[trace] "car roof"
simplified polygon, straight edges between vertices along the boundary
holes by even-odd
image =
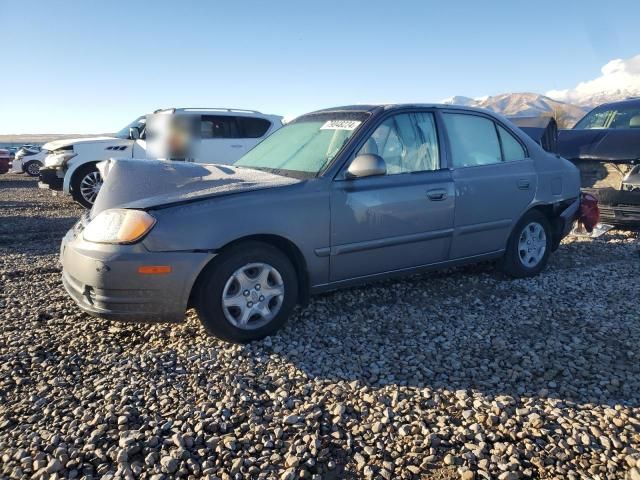
[[[594,108],[609,107],[624,107],[635,106],[640,107],[640,97],[631,97],[626,99],[612,102],[604,103]]]
[[[382,110],[388,111],[391,110],[399,110],[417,108],[429,108],[452,109],[464,111],[487,112],[496,114],[495,112],[485,109],[474,107],[446,104],[431,103],[395,103],[391,104],[373,104],[351,105],[333,107],[319,110],[307,113],[301,116],[324,113],[343,112],[366,112],[373,113]]]
[[[170,108],[161,108],[154,111],[153,113],[169,113],[173,114],[178,112],[183,113],[204,114],[208,113],[222,115],[238,114],[243,115],[258,115],[266,117],[279,118],[283,118],[278,115],[267,114],[254,110],[220,107],[212,107],[208,108],[198,107],[179,107],[181,108],[172,107]]]

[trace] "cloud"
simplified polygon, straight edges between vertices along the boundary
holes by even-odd
[[[622,98],[633,95],[640,95],[640,55],[635,56],[627,59],[615,59],[610,61],[601,68],[601,75],[594,79],[579,83],[576,87],[562,90],[551,90],[546,93],[547,96],[560,101],[578,104],[588,104],[603,94],[612,94]]]

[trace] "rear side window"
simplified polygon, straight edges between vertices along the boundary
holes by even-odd
[[[230,116],[220,116],[206,115],[201,117],[201,139],[239,138],[240,136],[238,126],[236,121],[236,117]]]
[[[502,127],[499,125],[497,126],[502,146],[504,161],[510,161],[521,160],[526,157],[526,153],[519,141],[514,138],[513,135],[508,132]]]
[[[241,133],[243,138],[259,138],[266,134],[269,129],[271,125],[271,122],[265,119],[260,118],[244,117],[236,117],[240,128]]]
[[[443,118],[450,142],[453,167],[463,167],[487,165],[501,163],[502,159],[500,144],[494,122],[484,117],[468,114],[444,113]]]

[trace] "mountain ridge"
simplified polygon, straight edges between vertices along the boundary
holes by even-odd
[[[445,99],[441,103],[456,105],[461,105],[488,109],[506,116],[528,117],[533,116],[551,116],[562,121],[564,127],[571,126],[586,114],[588,109],[583,107],[555,100],[547,96],[531,92],[510,92],[497,95],[474,98],[463,96],[456,96]]]

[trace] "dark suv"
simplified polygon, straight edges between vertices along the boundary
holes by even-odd
[[[558,153],[573,162],[580,169],[582,189],[598,197],[602,221],[614,224],[640,226],[640,98],[633,98],[622,101],[600,105],[584,116],[572,130],[560,130],[558,140]]]

